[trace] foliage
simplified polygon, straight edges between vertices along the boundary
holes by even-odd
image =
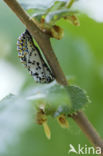
[[[12,65],[15,69],[15,71],[19,70],[23,74],[24,78],[24,84],[20,93],[18,96],[10,95],[10,101],[8,96],[7,100],[8,102],[1,101],[0,106],[1,113],[0,118],[1,127],[0,129],[1,133],[0,138],[0,154],[3,156],[19,156],[26,155],[24,156],[32,155],[43,156],[47,155],[51,156],[53,155],[66,156],[68,151],[68,146],[71,142],[76,148],[78,143],[78,142],[83,145],[85,144],[90,145],[88,141],[71,119],[69,119],[69,129],[65,130],[61,129],[58,125],[56,121],[51,119],[50,114],[48,117],[48,123],[51,130],[52,139],[48,142],[43,133],[41,126],[36,125],[34,121],[34,111],[36,114],[38,107],[35,108],[43,97],[37,100],[39,98],[39,94],[33,99],[25,100],[23,93],[27,91],[27,97],[35,96],[35,92],[32,92],[32,88],[28,89],[31,85],[36,88],[35,84],[33,80],[28,73],[20,63],[17,57],[16,42],[18,36],[24,31],[24,27],[21,23],[5,5],[1,3],[0,8],[0,21],[1,19],[0,28],[0,32],[1,34],[0,41],[2,40],[2,36],[9,39],[9,44],[12,48],[10,53],[6,54],[5,58],[0,55],[0,62],[3,58]],[[89,105],[89,109],[85,109],[85,111],[91,121],[99,131],[102,137],[103,135],[102,130],[103,128],[102,123],[103,111],[102,113],[103,107],[102,103],[103,99],[102,93],[103,87],[103,52],[102,39],[103,33],[102,29],[103,27],[103,23],[99,24],[85,16],[81,15],[80,16],[81,27],[74,27],[63,20],[58,21],[58,25],[64,28],[64,32],[65,36],[62,40],[58,41],[54,39],[51,40],[52,44],[60,63],[66,75],[70,75],[72,83],[70,84],[74,86],[74,83],[87,91],[93,102]],[[67,96],[67,90],[66,93],[62,93],[66,97],[62,97],[64,101],[65,99],[69,104],[69,99]],[[14,75],[11,75],[11,79],[16,83],[16,86],[18,86],[14,77]],[[6,73],[10,72],[3,66],[2,70],[6,72]],[[8,42],[4,40],[4,41],[5,48]],[[0,87],[2,91],[2,80],[0,84]],[[8,75],[2,79],[8,79]],[[61,103],[61,97],[60,99],[57,103]],[[2,49],[0,52],[5,53]],[[34,103],[38,100],[37,105]],[[14,25],[11,28],[11,23]]]
[[[67,21],[68,21],[74,25],[77,26],[79,25],[79,21],[76,15],[77,13],[77,11],[71,8],[73,3],[75,3],[76,0],[61,1],[60,0],[56,1],[52,1],[51,6],[50,4],[45,7],[44,6],[42,2],[41,5],[36,5],[36,3],[32,1],[31,1],[26,4],[26,2],[24,2],[20,1],[21,5],[26,9],[27,13],[29,13],[29,15],[37,21],[39,26],[43,31],[45,30],[50,32],[47,33],[51,34],[51,36],[57,39],[61,39],[63,36],[63,30],[60,26],[56,26],[57,21],[58,21],[62,18]]]
[[[53,82],[50,84],[38,85],[33,88],[28,89],[23,92],[22,93],[21,95],[17,96],[15,96],[11,94],[3,99],[0,103],[0,110],[3,114],[4,111],[4,114],[8,112],[8,107],[12,109],[14,109],[16,105],[17,105],[18,108],[22,102],[23,109],[25,104],[25,109],[29,108],[30,101],[32,101],[33,107],[34,107],[33,112],[35,112],[35,120],[38,124],[43,125],[45,133],[49,140],[51,137],[51,135],[50,130],[47,123],[48,116],[56,117],[60,125],[64,128],[68,128],[68,123],[66,118],[73,113],[75,113],[81,109],[85,106],[85,104],[89,102],[87,97],[84,91],[78,87],[74,86],[64,87],[60,85],[55,82]],[[10,105],[11,103],[11,107]],[[14,108],[13,107],[14,104]]]
[[[65,89],[63,90],[61,95],[61,87],[57,85],[56,88],[51,88],[54,90],[52,91],[48,86],[48,94],[45,92],[47,94],[41,93],[44,94],[44,100],[43,98],[44,102],[40,100],[40,103],[44,104],[43,112],[47,114],[49,114],[53,116],[58,116],[53,114],[58,114],[59,117],[60,114],[64,114],[68,115],[77,111],[82,108],[85,103],[88,102],[87,98],[83,91],[79,88],[74,86],[70,86],[66,88],[69,94],[69,103],[68,101],[65,97],[66,92]],[[57,38],[58,35],[57,32],[58,32],[60,36],[58,38],[59,39],[62,37],[61,34],[62,33],[60,28],[58,26],[54,25],[58,20],[62,18],[71,20],[75,25],[76,25],[75,21],[77,20],[75,15],[73,14],[75,13],[71,8],[72,4],[76,1],[73,0],[69,0],[71,1],[54,1],[50,6],[45,9],[43,13],[38,14],[37,15],[38,9],[40,13],[42,9],[44,8],[39,6],[35,8],[35,4],[33,8],[33,6],[31,6],[31,3],[34,4],[32,0],[28,5],[28,7],[27,12],[37,19],[38,19],[39,23],[49,26],[53,25],[53,28],[51,28],[51,31],[53,35],[53,37]],[[38,92],[42,92],[41,88]],[[43,88],[43,92],[44,92],[45,88]],[[59,104],[57,104],[57,101],[59,101]],[[21,4],[25,6],[25,1],[24,4]],[[60,100],[62,103],[61,105]],[[58,98],[61,98],[61,101],[60,99]],[[42,22],[43,20],[43,24]],[[55,35],[57,34],[57,36]]]

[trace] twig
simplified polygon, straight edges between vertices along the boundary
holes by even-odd
[[[41,31],[37,25],[36,24],[35,20],[31,19],[28,15],[16,0],[4,0],[4,1],[14,12],[22,22],[27,28],[35,39],[39,45],[49,64],[54,74],[57,81],[61,84],[65,86],[68,86],[68,83],[62,70],[60,66],[53,50],[50,41],[50,36],[47,34]],[[102,154],[100,155],[103,155],[103,142],[99,135],[91,124],[86,117],[83,112],[78,112],[77,114],[72,116],[72,117],[74,120],[78,125],[91,142],[95,147],[101,147],[102,151]]]
[[[47,61],[51,68],[54,74],[57,79],[58,82],[64,85],[67,85],[66,79],[62,70],[61,69],[61,68],[54,53],[50,43],[50,36],[45,33],[44,33],[41,31],[40,30],[37,26],[35,20],[32,20],[24,10],[19,4],[16,0],[4,0],[8,5],[15,13],[23,23],[35,39],[43,52],[45,56]]]
[[[100,137],[96,131],[96,129],[92,126],[90,122],[84,114],[83,112],[78,112],[78,113],[76,116],[75,114],[71,116],[79,126],[82,130],[84,133],[88,138],[92,144],[96,147],[101,147],[102,154],[100,155],[103,155],[103,141]]]

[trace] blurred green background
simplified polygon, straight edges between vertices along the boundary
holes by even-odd
[[[70,77],[75,84],[86,90],[92,102],[84,110],[90,120],[103,139],[103,102],[103,38],[103,23],[97,23],[91,19],[84,15],[79,15],[80,23],[80,27],[76,27],[62,20],[58,23],[64,30],[64,38],[59,41],[51,38],[52,45],[65,74]],[[22,117],[22,111],[20,112],[15,108],[12,110],[11,108],[11,116],[10,121],[5,119],[5,126],[3,126],[3,122],[0,127],[5,127],[0,130],[1,139],[0,146],[0,156],[34,156],[54,156],[58,155],[61,156],[68,156],[69,144],[73,144],[76,148],[78,144],[91,146],[88,140],[71,118],[69,121],[69,125],[70,125],[68,130],[63,129],[57,124],[56,120],[50,118],[49,124],[52,134],[51,140],[47,140],[43,131],[42,127],[35,124],[34,119],[32,107],[30,112],[28,112],[31,120],[32,121],[26,120],[31,123],[25,127],[23,127],[25,116]],[[16,44],[18,36],[25,30],[25,28],[18,18],[14,14],[3,2],[0,2],[0,78],[0,97],[1,99],[9,93],[13,93],[18,94],[20,90],[24,90],[28,87],[33,85],[35,86],[33,79],[28,73],[27,71],[20,62],[17,55]],[[17,129],[15,128],[13,132],[8,129],[8,123],[11,128],[17,119],[18,121]],[[4,121],[1,112],[0,122],[1,124],[1,120]],[[22,126],[22,130],[19,134],[19,126]],[[23,124],[19,125],[19,121],[23,120]],[[8,112],[4,118],[9,118]],[[15,117],[14,113],[14,109],[17,114]],[[19,118],[19,113],[21,113],[21,118]],[[19,108],[22,107],[22,102]],[[16,134],[12,136],[11,132],[12,133]],[[74,153],[70,155],[75,155]]]

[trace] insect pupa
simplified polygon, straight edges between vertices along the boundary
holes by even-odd
[[[32,37],[28,30],[25,31],[25,32],[21,34],[17,41],[17,47],[18,55],[20,59],[21,63],[23,63],[26,68],[27,68],[29,72],[33,77],[36,82],[43,83],[49,83],[53,81],[54,80],[54,76],[50,68],[45,61],[42,56],[39,50],[35,45],[33,41]]]

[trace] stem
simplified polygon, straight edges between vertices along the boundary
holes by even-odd
[[[102,140],[96,131],[96,130],[91,124],[87,118],[84,114],[83,112],[78,112],[78,114],[76,115],[74,114],[71,116],[79,126],[90,141],[95,147],[101,147],[102,154],[101,155],[103,156],[103,141]]]
[[[46,59],[52,70],[56,78],[59,83],[64,85],[68,85],[68,82],[67,84],[66,79],[62,70],[59,64],[55,55],[51,46],[50,40],[50,36],[47,34],[41,31],[37,25],[36,26],[36,22],[35,20],[30,18],[28,15],[16,0],[4,0],[7,4],[14,12],[26,27],[35,39],[43,52],[45,57],[46,57]]]
[[[32,35],[35,39],[40,47],[42,51],[45,56],[45,57],[53,72],[57,81],[61,84],[65,86],[68,86],[68,83],[62,70],[56,57],[51,45],[50,40],[50,36],[47,34],[41,31],[37,25],[34,19],[31,19],[28,15],[16,0],[4,0],[4,1],[13,11],[27,28]],[[73,115],[71,116],[81,129],[91,142],[95,147],[100,146],[102,150],[102,156],[103,154],[103,142],[102,140],[94,128],[91,124],[86,117],[83,112],[79,112],[75,115]]]

